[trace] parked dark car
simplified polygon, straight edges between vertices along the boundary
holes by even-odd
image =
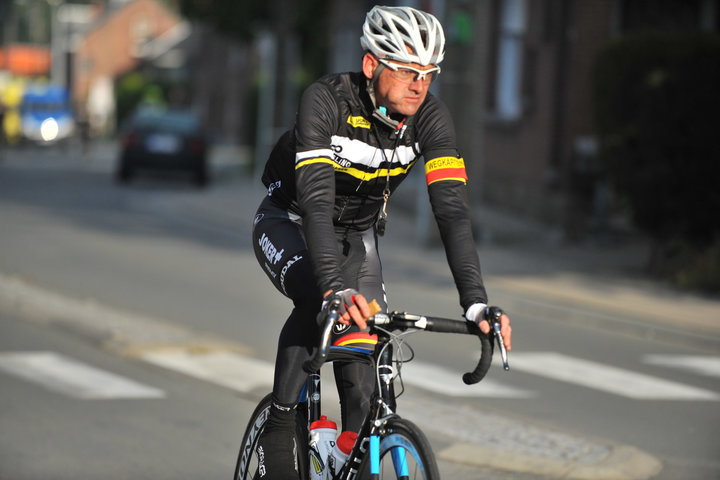
[[[191,174],[194,181],[198,186],[205,186],[208,181],[208,159],[209,143],[208,138],[197,115],[187,110],[167,110],[154,108],[140,110],[134,114],[123,131],[117,168],[117,179],[122,182],[127,182],[133,178],[139,170],[185,171]]]

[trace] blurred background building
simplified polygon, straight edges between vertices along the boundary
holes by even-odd
[[[0,91],[5,137],[18,142],[20,135],[14,112],[18,110],[23,86],[40,79],[68,88],[74,111],[96,137],[112,137],[127,115],[142,101],[187,106],[199,112],[218,143],[251,148],[251,169],[258,171],[278,134],[292,125],[297,99],[303,88],[323,73],[359,69],[362,53],[359,42],[364,15],[376,2],[352,0],[213,0],[108,0],[67,2],[63,0],[0,0]],[[629,216],[606,172],[597,121],[596,64],[599,53],[615,40],[649,30],[669,33],[718,33],[719,0],[422,0],[399,2],[389,0],[381,4],[407,4],[434,13],[446,27],[447,57],[431,90],[448,104],[456,121],[458,139],[472,179],[472,197],[475,204],[488,204],[558,227],[566,240],[580,240],[610,229],[614,221],[625,222]]]

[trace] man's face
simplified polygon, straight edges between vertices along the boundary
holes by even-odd
[[[429,74],[423,79],[416,72],[434,71],[438,69],[434,66],[424,66],[417,64],[385,61],[385,67],[381,72],[375,84],[375,93],[377,105],[386,107],[389,113],[396,113],[406,116],[414,115],[426,98],[432,76],[438,73]],[[368,78],[372,78],[375,69],[379,67],[381,61],[367,53],[363,60],[363,71]]]

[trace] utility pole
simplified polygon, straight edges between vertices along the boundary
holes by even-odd
[[[464,158],[467,172],[470,179],[470,191],[472,204],[478,204],[482,202],[483,162],[483,144],[484,120],[486,112],[487,70],[489,52],[488,47],[488,37],[490,18],[490,0],[469,1],[465,0],[446,0],[446,11],[444,21],[446,33],[446,57],[443,67],[441,91],[443,100],[447,103],[454,118],[459,147]]]
[[[491,0],[444,0],[435,14],[443,25],[446,37],[445,58],[443,62],[437,94],[448,106],[454,121],[458,147],[464,158],[466,170],[469,177],[469,192],[472,207],[482,204],[482,186],[484,179],[484,163],[483,159],[484,143],[484,120],[486,112],[487,69],[489,53],[488,42]],[[431,245],[439,242],[439,236],[429,207],[425,190],[424,178],[417,176],[418,195],[416,210],[416,236],[420,245]]]

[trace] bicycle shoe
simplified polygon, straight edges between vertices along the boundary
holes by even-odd
[[[295,410],[290,408],[282,407],[273,402],[268,419],[259,438],[256,451],[258,459],[258,470],[259,478],[266,480],[280,480],[299,479],[297,456],[297,446],[295,436]]]

